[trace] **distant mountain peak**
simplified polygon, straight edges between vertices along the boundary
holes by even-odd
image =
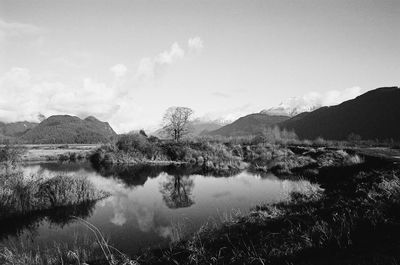
[[[256,135],[260,133],[265,129],[269,127],[272,127],[290,118],[289,116],[285,115],[273,115],[262,113],[254,113],[241,117],[230,124],[224,126],[216,130],[205,133],[208,135],[218,135],[230,137],[233,136],[239,136]]]
[[[318,103],[310,104],[303,99],[301,98],[292,97],[294,98],[291,98],[286,101],[282,102],[276,107],[274,107],[260,111],[260,113],[275,116],[288,116],[292,117],[304,112],[308,112],[313,111],[323,106],[319,104]]]

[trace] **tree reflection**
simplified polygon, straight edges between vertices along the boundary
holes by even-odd
[[[161,184],[160,189],[164,201],[167,206],[172,209],[180,208],[189,207],[195,203],[191,197],[194,184],[193,180],[188,176],[184,176],[176,175],[174,176],[168,175],[166,181]]]

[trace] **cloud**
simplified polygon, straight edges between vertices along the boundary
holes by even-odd
[[[314,110],[323,106],[330,106],[339,104],[343,102],[354,98],[360,95],[365,92],[364,90],[359,87],[352,87],[341,90],[332,90],[325,92],[310,92],[300,97],[293,97],[286,100],[279,104],[279,106],[271,108],[263,112],[271,114],[280,115],[289,115],[293,116],[303,112],[310,111]]]
[[[57,114],[86,115],[96,115],[101,118],[106,118],[111,116],[118,109],[118,105],[114,103],[115,97],[114,91],[104,83],[96,81],[90,78],[84,78],[80,86],[74,86],[55,81],[48,81],[43,79],[38,75],[32,74],[29,69],[15,67],[0,77],[0,93],[2,96],[0,100],[0,120],[8,122],[22,120],[36,121],[38,113],[42,113],[46,116]]]
[[[66,52],[64,51],[59,55],[50,60],[55,63],[59,66],[65,66],[67,67],[80,69],[88,66],[90,62],[92,59],[92,54],[88,52],[78,51]]]
[[[185,53],[183,49],[179,46],[179,44],[175,42],[176,43],[173,43],[169,51],[165,51],[159,54],[157,58],[156,57],[156,62],[160,63],[161,64],[171,64],[176,61],[184,57]]]
[[[222,98],[229,98],[230,96],[229,94],[221,92],[215,91],[217,92],[214,92],[210,95]]]
[[[148,57],[141,59],[135,77],[139,80],[146,80],[155,78],[162,70],[166,65],[170,65],[181,59],[185,57],[185,51],[180,47],[178,43],[173,43],[170,48],[170,49],[162,52],[153,58],[148,58]]]
[[[170,49],[162,52],[153,58],[149,57],[144,58],[140,61],[135,77],[139,80],[149,80],[153,79],[159,75],[164,70],[166,66],[171,65],[178,61],[182,59],[188,54],[192,54],[198,52],[203,49],[203,40],[199,37],[195,37],[188,40],[188,50],[186,51],[176,42],[171,45]]]
[[[109,121],[112,127],[118,132],[127,132],[133,129],[154,126],[157,122],[156,118],[145,115],[146,109],[142,104],[150,102],[154,99],[154,95],[148,92],[148,81],[155,80],[160,73],[165,73],[167,67],[183,59],[187,53],[178,43],[173,43],[169,48],[153,57],[146,57],[141,60],[137,69],[133,74],[128,74],[128,67],[124,64],[120,63],[110,67],[110,71],[114,76],[113,80],[108,82],[87,76],[78,84],[65,81],[59,81],[60,76],[55,73],[50,76],[31,72],[28,68],[14,67],[0,76],[0,121],[11,122],[26,120],[31,121],[38,121],[38,114],[41,113],[47,117],[52,115],[63,114],[75,115],[82,118],[92,115],[102,120]],[[156,117],[157,113],[153,113]]]
[[[206,121],[219,121],[223,123],[231,122],[239,118],[249,114],[257,112],[258,108],[259,107],[252,104],[245,104],[237,107],[227,108],[223,110],[214,111],[206,113],[202,116],[198,118],[201,120]]]
[[[34,25],[22,23],[14,22],[8,22],[1,19],[0,20],[0,41],[4,41],[10,39],[19,39],[25,37],[36,37],[44,33],[44,29],[41,28]]]
[[[203,47],[203,42],[201,38],[197,36],[198,37],[190,38],[188,41],[188,43],[189,51],[194,52],[198,52],[202,50],[204,46]]]
[[[340,90],[332,90],[325,92],[311,92],[306,94],[301,97],[297,97],[291,98],[286,102],[290,106],[329,106],[336,105],[348,100],[355,98],[363,93],[363,89],[359,87],[353,87]]]
[[[117,64],[110,68],[110,72],[111,70],[114,74],[116,78],[120,78],[124,76],[125,76],[125,75],[127,71],[128,70],[126,66],[122,64]]]

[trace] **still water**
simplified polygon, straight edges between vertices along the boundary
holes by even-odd
[[[291,192],[308,192],[319,187],[304,180],[294,181],[280,179],[271,174],[259,175],[245,171],[229,177],[220,177],[197,174],[192,170],[168,166],[147,166],[119,167],[95,169],[89,164],[74,164],[43,163],[26,165],[22,167],[25,175],[39,174],[49,177],[61,174],[85,176],[91,180],[98,188],[110,192],[111,196],[96,203],[85,206],[73,215],[78,215],[99,228],[106,236],[114,247],[128,254],[136,254],[141,248],[165,246],[172,240],[176,239],[177,231],[188,233],[195,231],[205,222],[214,220],[219,221],[234,212],[246,213],[254,206],[265,203],[270,203],[288,200]],[[82,223],[68,218],[68,211],[61,214],[33,217],[28,220],[20,220],[12,224],[7,224],[0,228],[0,241],[7,239],[17,239],[22,236],[28,236],[36,244],[46,244],[56,242],[71,242],[77,234],[90,233]]]

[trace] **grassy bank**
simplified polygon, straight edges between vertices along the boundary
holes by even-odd
[[[98,229],[90,224],[79,218],[75,218],[75,221],[81,221],[88,229],[89,234],[74,234],[74,242],[66,243],[54,243],[39,247],[32,242],[29,238],[21,238],[18,240],[9,240],[3,243],[0,247],[0,263],[7,265],[61,265],[82,265],[86,264],[95,265],[135,265],[139,264],[130,259],[125,255],[110,245]]]
[[[160,164],[171,163],[181,163],[194,165],[200,167],[206,171],[221,172],[225,172],[244,169],[247,165],[242,159],[234,154],[229,146],[223,143],[217,142],[213,142],[200,139],[194,139],[180,142],[168,141],[163,141],[153,137],[147,137],[140,134],[124,135],[114,144],[105,145],[94,152],[91,157],[92,163],[96,165],[115,164],[162,163]]]
[[[277,143],[269,143],[259,139],[244,139],[232,141],[208,140],[200,139],[182,142],[168,142],[148,137],[135,135],[118,142],[98,149],[92,156],[92,161],[98,165],[117,165],[131,162],[136,164],[148,161],[169,161],[186,163],[204,170],[223,171],[237,169],[237,165],[245,164],[259,173],[272,172],[279,176],[291,179],[303,178],[319,183],[324,190],[306,194],[293,193],[290,201],[269,205],[259,206],[246,215],[238,215],[221,223],[207,223],[194,235],[180,236],[181,240],[172,244],[168,249],[150,250],[137,257],[132,257],[135,262],[128,259],[111,263],[100,253],[97,257],[101,259],[92,263],[86,259],[87,264],[336,264],[400,264],[400,258],[400,213],[400,169],[394,164],[382,158],[362,156],[351,149]],[[18,187],[22,194],[36,194],[49,199],[38,199],[50,208],[58,203],[86,201],[84,198],[95,198],[97,193],[90,188],[79,189],[87,186],[84,182],[72,183],[55,178],[52,183],[44,179],[35,184],[29,180],[21,179],[22,185],[8,184],[0,186]],[[10,201],[13,209],[27,209],[18,212],[29,212],[31,200],[25,200],[23,196],[0,201]],[[26,251],[3,247],[0,254],[18,262],[5,264],[22,264],[17,258],[25,255]],[[62,257],[74,247],[62,248],[56,257]],[[72,187],[71,193],[64,193],[64,187]],[[64,264],[77,264],[77,259],[72,259]],[[39,252],[28,252],[28,257],[34,257]],[[50,200],[48,194],[61,194]],[[86,247],[73,251],[75,254]],[[74,194],[82,194],[78,199]],[[126,173],[127,178],[132,176]],[[18,176],[12,178],[19,180]]]
[[[104,192],[98,190],[90,181],[85,178],[65,175],[61,175],[51,178],[44,178],[39,175],[25,176],[20,172],[12,170],[13,171],[3,171],[0,175],[0,219],[10,218],[30,214],[41,211],[62,207],[82,204],[91,201],[96,201],[109,195]]]
[[[116,143],[103,146],[91,154],[91,160],[94,166],[115,164],[162,163],[184,163],[201,169],[205,172],[212,172],[216,174],[220,174],[243,170],[250,166],[253,170],[270,171],[280,174],[286,173],[291,174],[293,169],[308,167],[319,167],[334,164],[347,165],[362,162],[362,158],[338,148],[332,148],[320,147],[316,144],[308,145],[295,145],[298,140],[270,139],[263,136],[235,138],[196,138],[184,140],[179,142],[162,140],[155,137],[150,137],[140,134],[122,135]]]
[[[142,264],[399,264],[400,260],[398,245],[400,241],[400,169],[367,170],[359,165],[345,168],[341,167],[320,173],[318,180],[325,189],[324,193],[318,193],[310,195],[292,194],[292,200],[288,202],[262,206],[252,210],[250,214],[236,217],[220,225],[210,224],[205,225],[194,235],[174,245],[169,249],[149,252],[138,261]]]

